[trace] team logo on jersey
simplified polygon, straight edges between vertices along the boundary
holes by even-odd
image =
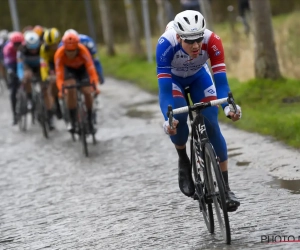
[[[222,53],[220,51],[216,51],[215,54],[215,56],[218,56]]]
[[[158,43],[161,44],[165,41],[163,40],[165,39],[161,38]]]

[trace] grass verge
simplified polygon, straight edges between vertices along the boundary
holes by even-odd
[[[240,121],[233,123],[223,115],[222,111],[219,117],[221,121],[227,123],[244,130],[252,132],[257,132],[264,135],[269,135],[293,147],[300,148],[300,81],[285,79],[279,81],[261,80],[253,80],[243,83],[235,79],[229,79],[231,89],[237,102],[243,108],[243,117]],[[106,74],[117,78],[130,81],[136,84],[142,88],[154,94],[158,92],[155,63],[147,63],[145,59],[132,57],[127,54],[119,54],[115,57],[101,56],[101,60]]]

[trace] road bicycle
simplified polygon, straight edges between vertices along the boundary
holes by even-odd
[[[87,139],[88,135],[92,135],[93,143],[94,144],[96,144],[95,129],[93,130],[95,131],[90,131],[88,123],[86,106],[84,101],[84,97],[80,90],[84,87],[94,87],[94,84],[92,84],[88,81],[84,81],[80,82],[77,81],[75,85],[65,86],[63,86],[63,94],[65,89],[71,89],[75,88],[76,89],[77,97],[77,115],[76,126],[75,131],[71,133],[73,141],[76,141],[75,134],[78,134],[81,140],[83,148],[83,153],[87,158],[89,154],[88,150]],[[63,102],[64,114],[64,118],[66,122],[69,122],[69,116],[66,114],[68,113],[66,107],[65,102]],[[96,115],[97,114],[93,114],[94,119],[95,119]],[[94,124],[95,124],[94,120],[93,123]],[[94,110],[93,113],[95,112]]]
[[[185,96],[189,106],[173,109],[172,106],[168,106],[168,111],[167,115],[169,119],[169,124],[172,129],[174,114],[188,113],[190,122],[191,130],[190,145],[191,163],[193,171],[193,176],[195,187],[195,194],[193,198],[199,202],[199,207],[204,219],[207,228],[210,233],[214,233],[214,221],[213,206],[219,224],[222,236],[227,244],[231,244],[231,237],[230,226],[226,202],[225,185],[219,164],[219,161],[214,149],[208,138],[204,121],[204,117],[200,111],[211,106],[216,106],[227,102],[235,113],[238,111],[231,92],[228,93],[228,97],[207,102],[203,102],[191,104],[189,100],[189,86],[185,90]]]

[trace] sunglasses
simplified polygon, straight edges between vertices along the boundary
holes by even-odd
[[[73,50],[65,50],[66,53],[73,53],[77,52],[77,49]]]
[[[186,39],[185,38],[184,42],[191,45],[195,43],[195,42],[198,43],[202,42],[204,38],[205,37],[200,37],[200,38],[192,40]]]

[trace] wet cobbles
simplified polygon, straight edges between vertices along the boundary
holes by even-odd
[[[230,158],[229,177],[232,189],[241,200],[241,207],[237,212],[229,214],[232,232],[232,245],[226,247],[219,234],[210,235],[205,226],[197,202],[182,195],[179,190],[177,180],[177,154],[162,130],[162,119],[156,98],[124,82],[107,79],[107,83],[103,86],[102,107],[99,117],[99,130],[97,134],[98,145],[92,145],[89,138],[90,158],[83,157],[80,143],[72,141],[62,122],[57,123],[58,128],[48,141],[44,139],[38,125],[31,126],[25,134],[10,126],[9,106],[5,96],[1,96],[0,137],[0,250],[22,249],[26,250],[49,249],[69,250],[74,249],[232,249],[300,249],[300,243],[284,243],[272,244],[260,243],[263,235],[300,235],[299,195],[293,194],[288,190],[269,184],[274,180],[273,176],[287,179],[300,177],[298,172],[299,152],[283,146],[268,138],[239,131],[227,126],[222,126],[222,130],[227,141]],[[128,116],[131,109],[137,110],[134,115]],[[148,114],[138,118],[139,113]]]

